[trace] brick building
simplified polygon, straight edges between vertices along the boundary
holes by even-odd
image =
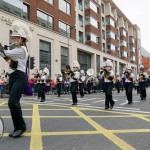
[[[147,51],[142,47],[141,50],[141,60],[144,67],[144,71],[148,73],[150,76],[150,53]]]
[[[0,38],[2,44],[10,44],[10,36],[12,28],[11,24],[13,20],[19,19],[25,22],[29,25],[33,35],[33,39],[28,43],[29,53],[31,57],[35,57],[35,68],[40,70],[47,66],[49,68],[51,76],[53,77],[68,64],[71,66],[74,60],[78,60],[80,64],[80,68],[86,70],[92,67],[95,71],[95,75],[98,74],[101,63],[107,60],[108,58],[112,60],[113,64],[113,68],[115,72],[122,74],[123,69],[127,64],[132,66],[134,73],[137,73],[138,67],[141,62],[141,47],[140,28],[136,25],[132,24],[130,20],[121,11],[112,0],[42,0],[15,0],[11,1],[7,0],[0,0],[0,25],[1,31]],[[2,60],[0,60],[4,64],[0,66],[0,71],[9,66]],[[30,73],[34,72],[34,70],[30,70]]]

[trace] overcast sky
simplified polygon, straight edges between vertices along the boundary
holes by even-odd
[[[141,41],[142,47],[143,47],[148,51],[150,52],[150,0],[113,0],[114,2],[121,10],[133,24],[137,24],[141,30]]]

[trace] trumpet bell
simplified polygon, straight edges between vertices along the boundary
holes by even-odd
[[[90,76],[94,75],[94,69],[90,68],[92,69],[88,69],[87,71],[87,75]]]

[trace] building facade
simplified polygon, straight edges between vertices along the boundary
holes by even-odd
[[[141,62],[141,47],[140,28],[136,25],[132,24],[129,20],[116,5],[112,0],[42,0],[12,0],[14,1],[6,0],[0,0],[0,24],[1,32],[0,37],[2,45],[7,45],[11,43],[10,36],[12,28],[11,25],[14,20],[19,19],[28,24],[32,33],[33,37],[31,41],[28,44],[29,55],[35,58],[35,69],[42,70],[46,65],[50,71],[50,76],[54,77],[59,72],[64,70],[66,65],[72,66],[73,60],[78,60],[80,64],[80,69],[86,70],[92,67],[95,71],[95,76],[99,73],[100,65],[107,59],[111,59],[113,63],[113,70],[121,75],[126,65],[131,65],[135,74],[137,73],[138,67]],[[8,68],[8,64],[1,58],[0,59],[1,63],[0,70]],[[34,69],[29,72],[34,73]]]

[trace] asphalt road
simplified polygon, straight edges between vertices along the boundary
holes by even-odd
[[[0,140],[0,150],[58,150],[149,150],[150,148],[150,89],[147,89],[147,100],[141,101],[139,94],[136,94],[136,91],[133,91],[133,105],[128,105],[124,91],[118,94],[115,90],[113,93],[113,98],[116,104],[112,110],[104,110],[104,93],[96,93],[88,95],[86,94],[84,98],[79,98],[78,94],[78,105],[72,107],[71,95],[61,95],[61,97],[57,97],[57,95],[47,95],[45,103],[41,103],[39,99],[35,96],[28,97],[24,96],[21,101],[23,111],[23,115],[27,124],[27,132],[21,137],[17,139],[12,138],[8,137],[8,133],[12,131],[13,127],[12,122],[7,104],[7,99],[0,99],[0,115],[3,120],[4,124],[4,132],[3,136]]]

